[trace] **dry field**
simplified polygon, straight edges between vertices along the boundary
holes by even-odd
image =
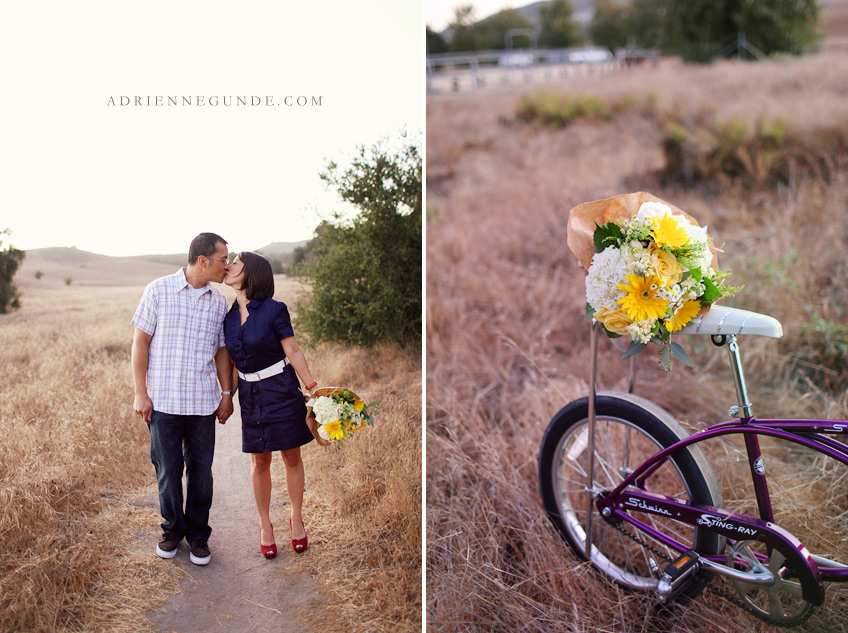
[[[633,191],[648,191],[687,211],[708,228],[721,252],[720,265],[733,269],[732,284],[747,286],[729,305],[773,314],[785,325],[781,341],[745,339],[742,352],[756,415],[848,417],[845,372],[836,348],[846,337],[848,240],[845,135],[848,125],[848,57],[829,52],[801,59],[750,65],[733,61],[691,68],[671,61],[610,76],[546,86],[548,90],[599,97],[603,102],[644,104],[608,120],[578,122],[560,129],[516,122],[516,108],[525,90],[427,101],[427,623],[432,631],[676,631],[765,631],[774,630],[708,591],[690,606],[659,613],[647,601],[604,582],[568,550],[545,515],[538,491],[536,458],[543,433],[551,417],[568,402],[586,394],[588,379],[588,324],[585,318],[584,272],[566,247],[567,211],[579,203]],[[787,179],[779,184],[728,177],[685,185],[657,175],[665,166],[661,123],[667,119],[701,130],[731,122],[781,121],[788,136],[803,146],[806,158],[792,164]],[[724,354],[692,336],[681,341],[698,365],[693,371],[679,363],[665,376],[650,351],[639,355],[636,393],[656,401],[692,430],[724,417],[734,397]],[[843,552],[848,538],[844,469],[835,473],[820,465],[800,472],[801,460],[769,445],[768,459],[778,480],[774,488],[787,512],[779,516],[792,530],[831,525],[834,548]],[[739,446],[729,441],[710,448],[713,465],[733,508],[744,509]],[[847,591],[831,585],[825,603],[799,631],[848,631]],[[602,343],[600,388],[627,390],[627,364],[616,360],[619,352]]]
[[[67,249],[31,251],[16,279],[23,301],[22,310],[0,317],[0,367],[5,378],[0,389],[0,505],[0,630],[4,632],[133,632],[151,630],[146,616],[179,588],[183,575],[175,565],[161,565],[151,550],[160,516],[139,501],[155,490],[147,432],[132,410],[132,381],[130,365],[131,317],[145,282],[174,270],[171,266],[135,260],[105,258]],[[404,631],[421,630],[421,374],[419,353],[388,348],[367,351],[328,346],[305,350],[316,375],[350,386],[368,400],[383,399],[375,428],[357,437],[357,445],[344,453],[315,446],[305,451],[310,521],[316,532],[337,536],[296,563],[315,578],[329,608],[323,613],[310,613],[317,622],[356,631]],[[279,276],[278,295],[290,301],[301,285]],[[282,477],[281,460],[275,460],[277,480]]]

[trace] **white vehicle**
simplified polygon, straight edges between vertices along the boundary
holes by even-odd
[[[510,52],[501,56],[498,61],[498,66],[511,67],[524,67],[533,65],[535,62],[535,55],[527,52]]]
[[[605,48],[600,47],[598,48],[588,48],[569,52],[567,60],[571,63],[599,63],[612,61],[613,57],[610,51]]]

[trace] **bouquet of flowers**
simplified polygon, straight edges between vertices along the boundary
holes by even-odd
[[[344,448],[344,440],[350,437],[367,425],[373,426],[373,412],[379,402],[373,402],[367,405],[353,392],[346,389],[327,387],[316,390],[315,397],[307,402],[308,413],[307,421],[315,437],[319,444],[326,445],[333,443],[338,447]]]
[[[669,340],[670,334],[682,329],[704,309],[721,297],[730,295],[741,289],[727,286],[723,281],[731,272],[717,270],[711,238],[691,217],[648,194],[630,194],[593,204],[595,211],[609,211],[610,203],[615,210],[616,219],[601,224],[595,219],[592,234],[591,262],[586,279],[587,315],[599,322],[609,337],[629,336],[633,339],[622,359],[643,351],[650,341],[660,345],[661,365],[666,372],[672,368],[672,356],[692,367],[692,362],[681,346]],[[603,218],[604,212],[595,214]]]

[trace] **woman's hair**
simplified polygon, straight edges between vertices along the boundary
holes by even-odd
[[[238,256],[243,265],[243,277],[241,286],[249,300],[261,300],[273,297],[275,290],[273,273],[271,265],[267,259],[259,254],[251,252],[241,252]]]

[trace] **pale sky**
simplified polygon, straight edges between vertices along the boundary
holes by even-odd
[[[470,4],[474,6],[476,18],[479,20],[494,14],[505,8],[517,8],[530,4],[532,0],[517,2],[505,2],[501,0],[424,0],[425,24],[435,31],[440,33],[454,19],[454,8]]]
[[[308,240],[321,219],[344,207],[334,192],[327,192],[317,175],[330,159],[342,163],[361,145],[370,146],[385,136],[396,137],[403,127],[423,145],[424,111],[424,27],[421,0],[327,0],[316,2],[188,0],[133,3],[122,0],[44,0],[37,2],[4,2],[0,8],[0,44],[3,117],[0,123],[0,229],[12,229],[11,244],[23,250],[64,245],[112,256],[186,252],[191,238],[203,230],[221,234],[234,250],[255,250],[271,242]],[[123,97],[134,104],[138,95],[142,103],[189,98],[193,106],[120,105]],[[264,103],[271,96],[274,106],[235,106],[238,96]],[[302,96],[310,106],[287,106]]]

